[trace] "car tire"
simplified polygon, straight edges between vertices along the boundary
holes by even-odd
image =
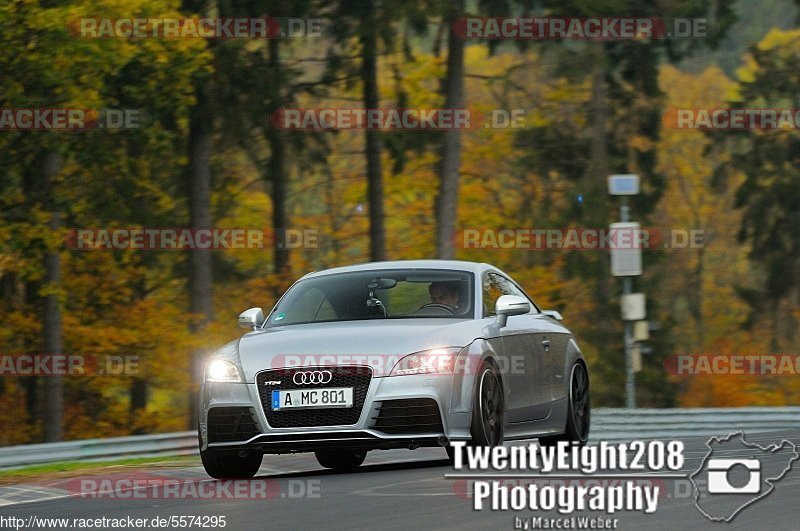
[[[497,446],[503,444],[504,422],[504,400],[502,383],[494,364],[485,361],[481,366],[473,397],[472,418],[470,431],[472,437],[469,444],[475,446]]]
[[[218,479],[248,479],[254,477],[257,473],[261,465],[263,459],[263,455],[259,453],[249,452],[243,457],[230,451],[225,452],[212,448],[208,448],[205,450],[200,450],[201,461],[207,474],[213,478]],[[202,442],[200,444],[202,448]]]
[[[573,364],[570,373],[570,383],[567,416],[565,432],[558,435],[539,437],[539,444],[543,446],[552,446],[561,441],[565,441],[575,443],[581,446],[585,445],[588,439],[591,416],[591,405],[588,372],[583,362],[578,361]]]
[[[366,450],[346,449],[337,449],[321,450],[315,451],[315,455],[318,462],[322,467],[339,471],[352,471],[359,467],[365,459],[367,452]]]

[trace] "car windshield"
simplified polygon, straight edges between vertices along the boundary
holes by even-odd
[[[266,324],[267,327],[318,322],[406,318],[469,318],[472,312],[474,296],[472,273],[462,271],[405,269],[401,270],[373,270],[333,274],[301,280],[291,287],[271,314]]]

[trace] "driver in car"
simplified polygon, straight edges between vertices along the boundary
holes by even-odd
[[[459,307],[460,292],[456,283],[444,281],[439,281],[430,283],[429,290],[432,304],[439,304],[447,306],[455,312]]]

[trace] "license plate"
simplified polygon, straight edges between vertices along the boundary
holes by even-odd
[[[332,408],[346,408],[353,407],[353,387],[343,388],[305,389],[281,390],[272,390],[272,410],[295,409]]]

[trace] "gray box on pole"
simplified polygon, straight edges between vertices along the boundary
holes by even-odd
[[[626,321],[638,321],[643,319],[646,317],[645,296],[643,293],[631,293],[627,294],[623,294],[620,301],[621,303],[621,309],[622,319]]]
[[[638,222],[618,222],[610,224],[610,231],[609,236],[612,243],[610,251],[611,259],[611,271],[613,276],[638,276],[642,274],[642,243],[640,225]]]
[[[649,338],[649,322],[642,320],[633,323],[633,337],[634,341],[647,341]]]

